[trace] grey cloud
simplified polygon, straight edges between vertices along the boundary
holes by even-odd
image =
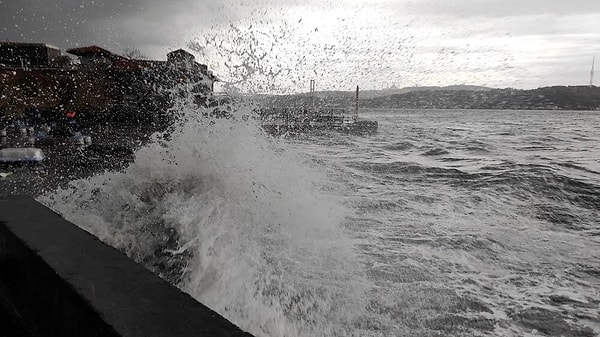
[[[68,48],[74,45],[87,44],[107,40],[105,36],[109,36],[108,41],[112,38],[111,28],[120,17],[134,13],[142,9],[138,5],[98,1],[60,1],[26,0],[22,1],[13,0],[0,2],[0,22],[4,23],[0,31],[0,39],[5,40],[32,42],[47,42],[63,48]]]
[[[228,8],[209,0],[201,1],[179,0],[166,1],[152,0],[137,0],[122,2],[97,0],[93,1],[64,0],[60,1],[30,0],[0,0],[0,40],[7,40],[23,42],[46,42],[65,49],[76,46],[96,44],[119,51],[124,47],[133,45],[139,48],[146,44],[163,43],[167,35],[177,33],[177,28],[188,26],[196,14],[199,19],[192,23],[200,26],[205,20],[199,18],[211,11],[225,13]],[[185,18],[186,22],[181,21],[181,17]]]
[[[461,0],[454,1],[441,0],[430,0],[426,1],[414,1],[397,5],[396,9],[405,13],[408,11],[410,13],[432,15],[446,15],[465,18],[474,17],[500,17],[523,16],[545,14],[564,15],[600,13],[600,1],[594,0],[575,0],[567,1],[545,0]]]
[[[136,48],[151,58],[163,58],[167,49],[186,47],[194,41],[197,54],[202,54],[204,38],[214,36],[213,48],[223,40],[238,41],[227,34],[229,25],[244,27],[253,25],[254,33],[272,35],[275,48],[271,55],[278,67],[294,69],[322,69],[333,60],[345,60],[339,76],[346,76],[347,69],[356,69],[356,76],[370,76],[387,81],[393,80],[394,72],[426,78],[438,76],[427,56],[431,53],[452,65],[460,65],[460,54],[474,66],[464,76],[481,76],[474,70],[493,55],[515,66],[518,70],[500,64],[500,68],[485,71],[499,71],[496,81],[513,81],[512,72],[519,73],[528,68],[534,58],[548,58],[555,53],[558,60],[574,58],[578,52],[587,55],[596,52],[599,47],[597,24],[600,20],[600,1],[596,0],[430,0],[180,0],[87,1],[65,0],[0,0],[0,40],[44,42],[63,48],[96,44],[118,53],[127,48]],[[523,59],[516,46],[527,38],[493,44],[494,37],[501,41],[529,35],[538,37],[536,41],[551,41],[572,49],[557,49],[556,43],[544,45]],[[336,30],[328,33],[323,27],[317,32],[295,13],[313,13],[334,18],[326,22]],[[370,21],[361,20],[364,14],[377,17]],[[361,73],[367,66],[373,71],[367,75]],[[474,41],[471,46],[461,44],[464,40]],[[554,74],[545,74],[550,80]]]

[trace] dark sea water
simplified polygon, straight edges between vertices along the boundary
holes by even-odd
[[[122,250],[251,333],[261,336],[596,336],[600,331],[600,112],[433,110],[368,110],[362,117],[379,121],[379,133],[362,136],[326,133],[269,138],[250,122],[190,120],[167,139],[157,138],[136,152],[134,162],[122,172],[108,172],[72,182],[70,186],[42,195],[38,199],[110,244]]]

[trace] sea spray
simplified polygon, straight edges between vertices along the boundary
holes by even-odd
[[[134,162],[121,172],[109,172],[86,179],[74,181],[67,187],[39,199],[68,219],[124,252],[245,329],[258,336],[350,335],[361,308],[365,282],[354,256],[352,242],[344,235],[340,225],[350,213],[336,196],[324,192],[322,184],[327,180],[324,170],[278,142],[265,136],[252,119],[240,118],[252,114],[248,109],[236,107],[232,118],[215,119],[206,117],[212,111],[183,102],[177,106],[179,121],[167,136],[155,134],[151,142],[136,151]]]

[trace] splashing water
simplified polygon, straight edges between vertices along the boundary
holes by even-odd
[[[151,142],[136,152],[134,162],[122,172],[109,172],[86,179],[74,181],[67,187],[39,199],[70,220],[159,274],[246,330],[258,336],[349,335],[352,330],[353,313],[359,313],[366,282],[353,256],[352,242],[344,236],[340,224],[349,213],[333,195],[324,192],[324,170],[289,149],[285,149],[275,140],[265,137],[251,120],[201,118],[208,111],[183,104],[178,108],[184,117],[168,136],[154,135]],[[239,108],[237,114],[249,113]]]

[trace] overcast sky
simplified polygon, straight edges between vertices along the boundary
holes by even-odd
[[[45,42],[64,49],[95,44],[121,54],[127,49],[138,49],[151,59],[165,59],[167,52],[180,48],[193,52],[199,62],[207,64],[224,81],[255,92],[276,91],[308,91],[310,78],[316,80],[318,90],[327,89],[351,90],[357,84],[366,89],[413,86],[469,84],[496,87],[532,88],[551,85],[589,85],[592,58],[596,53],[600,67],[600,0],[253,0],[169,0],[97,1],[0,0],[0,41]],[[594,82],[600,83],[600,70]]]

